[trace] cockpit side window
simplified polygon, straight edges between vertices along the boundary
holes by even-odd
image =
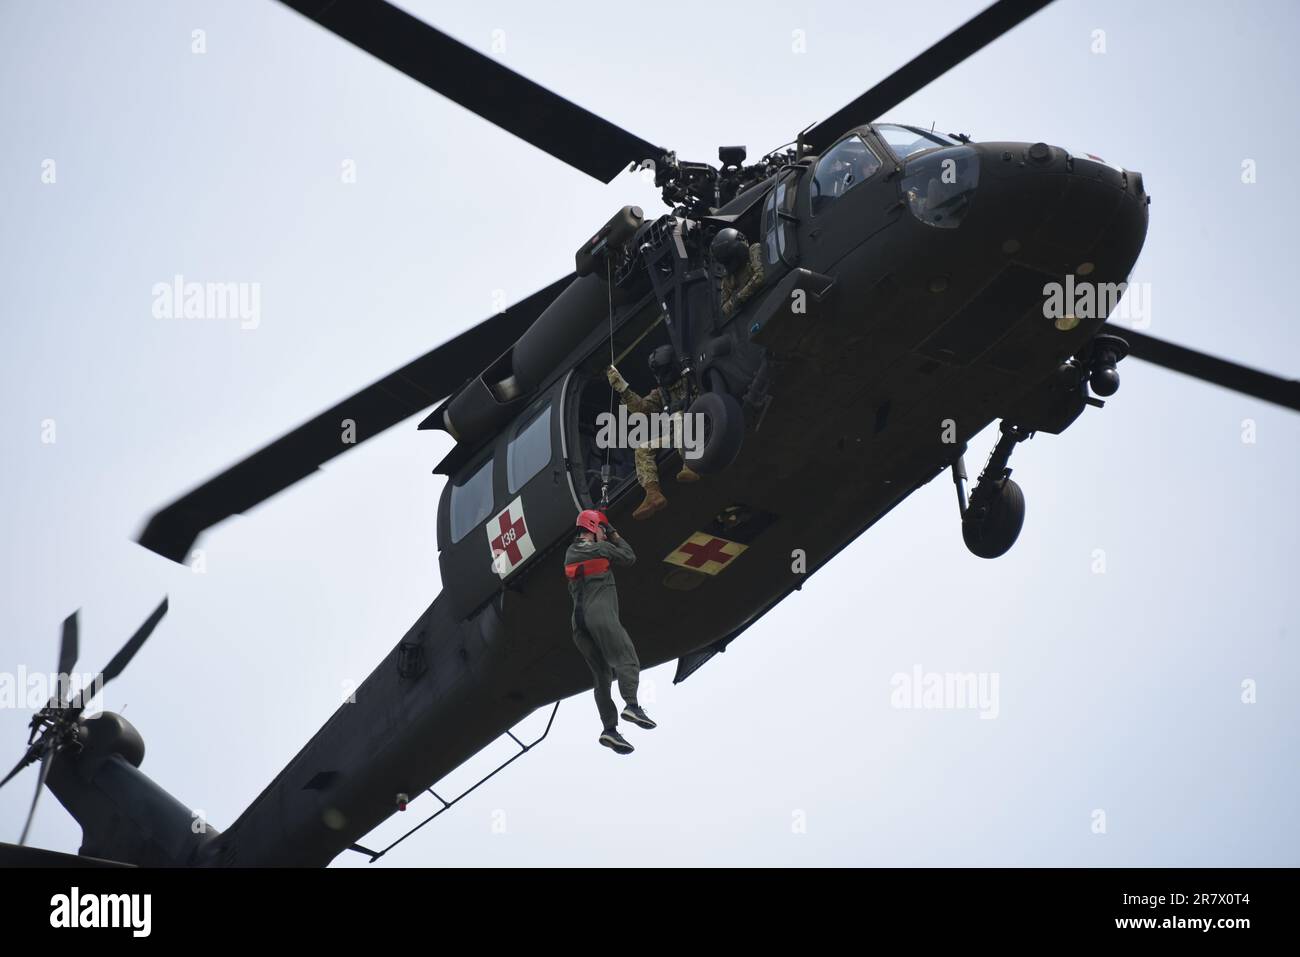
[[[780,176],[776,185],[763,203],[763,245],[767,264],[773,266],[783,262],[789,264],[797,259],[793,248],[795,234],[791,226],[797,189],[797,173],[793,170],[788,170]]]
[[[818,160],[810,187],[811,212],[815,216],[855,186],[871,177],[882,166],[880,161],[860,136],[852,135],[839,142]]]
[[[450,530],[452,543],[458,542],[490,515],[493,508],[492,457],[478,467],[461,483],[452,485],[450,505]]]

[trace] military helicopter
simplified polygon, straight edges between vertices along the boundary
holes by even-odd
[[[1008,466],[1017,443],[1036,433],[1060,434],[1088,408],[1101,408],[1119,386],[1118,363],[1128,355],[1300,411],[1300,384],[1108,324],[1109,306],[1045,315],[1046,289],[1078,283],[1114,288],[1126,281],[1145,240],[1150,199],[1142,175],[1044,142],[990,142],[877,120],[892,107],[1045,7],[1050,0],[1000,0],[832,116],[798,133],[792,144],[748,164],[745,147],[721,147],[718,165],[686,161],[518,75],[383,0],[280,0],[306,17],[439,93],[604,183],[628,168],[651,169],[669,212],[650,219],[637,207],[621,208],[575,254],[575,271],[370,385],[168,505],[149,519],[139,542],[171,561],[185,562],[200,532],[287,489],[339,454],[426,409],[420,428],[445,430],[456,443],[435,471],[448,477],[437,516],[441,592],[362,685],[227,830],[194,829],[187,809],[138,771],[139,735],[117,714],[77,720],[79,752],[62,732],[39,750],[73,771],[46,782],[84,828],[83,853],[126,863],[182,865],[325,865],[348,848],[379,858],[358,840],[533,711],[590,688],[590,677],[570,638],[561,558],[579,511],[600,506],[615,525],[626,524],[639,497],[631,449],[598,442],[600,416],[613,406],[605,369],[614,364],[637,380],[652,350],[669,345],[703,424],[702,447],[686,458],[705,480],[674,491],[672,508],[636,529],[637,565],[619,574],[623,618],[647,667],[677,659],[676,682],[685,680],[915,490],[947,471],[956,485],[960,533],[975,556],[994,559],[1012,547],[1024,522],[1024,497]],[[964,458],[970,438],[1000,419],[1001,435],[968,497]],[[759,278],[744,299],[724,294],[741,246]],[[659,466],[670,469],[680,453],[663,448]]]

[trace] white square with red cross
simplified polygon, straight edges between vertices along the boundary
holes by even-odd
[[[696,532],[664,558],[665,562],[709,575],[716,575],[730,566],[733,560],[745,551],[749,546],[718,537],[705,532]]]
[[[536,551],[525,520],[521,497],[516,497],[507,507],[487,522],[486,528],[493,570],[504,580]]]

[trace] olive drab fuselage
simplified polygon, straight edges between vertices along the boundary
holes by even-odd
[[[83,827],[83,847],[121,862],[181,865],[325,865],[347,848],[382,857],[359,844],[371,830],[529,714],[604,681],[605,655],[575,635],[570,571],[608,575],[595,558],[567,556],[578,524],[622,526],[635,539],[636,563],[619,570],[616,620],[636,640],[606,650],[625,664],[619,678],[625,701],[635,697],[636,668],[677,660],[675,682],[686,680],[918,487],[949,469],[957,485],[962,540],[977,557],[996,558],[1020,534],[1025,505],[1007,464],[1016,443],[1039,431],[1056,435],[1118,388],[1117,362],[1128,355],[1300,411],[1300,384],[1105,323],[1107,309],[1072,296],[1077,281],[1106,290],[1125,283],[1146,238],[1148,197],[1140,174],[1041,142],[982,142],[873,120],[1046,7],[1051,0],[999,0],[788,144],[748,164],[745,146],[720,146],[717,165],[690,160],[598,116],[383,0],[344,4],[281,0],[318,25],[580,172],[607,184],[628,169],[650,173],[668,212],[654,217],[629,204],[584,238],[566,275],[325,410],[151,515],[138,541],[165,558],[183,562],[201,532],[274,496],[341,454],[338,421],[356,422],[359,443],[440,402],[419,426],[447,431],[455,445],[434,471],[448,478],[438,506],[437,541],[441,588],[430,604],[363,683],[227,829],[192,832],[187,809],[134,768],[144,747],[125,720],[110,718],[83,730],[87,747],[62,750],[47,783]],[[684,470],[671,447],[656,450],[660,493],[633,523],[647,454],[603,438],[597,422],[619,407],[604,373],[615,364],[639,395],[650,391],[649,357],[661,368],[667,351],[702,437]],[[963,454],[970,438],[1000,418],[999,437],[967,500]],[[555,242],[539,216],[528,249]],[[613,706],[608,693],[596,697],[602,720]]]
[[[214,857],[244,863],[324,864],[393,812],[393,793],[419,793],[536,708],[591,688],[591,676],[571,637],[571,602],[563,568],[577,513],[599,505],[602,467],[613,462],[608,519],[634,536],[638,562],[619,572],[620,616],[646,669],[679,658],[683,675],[744,631],[904,498],[953,464],[971,437],[998,418],[1012,418],[1028,429],[1058,433],[1084,409],[1082,397],[1059,394],[1052,373],[1099,332],[1101,317],[1062,328],[1042,316],[1042,288],[1085,267],[1093,282],[1125,281],[1146,236],[1147,200],[1140,177],[1052,148],[1031,158],[1028,143],[946,143],[903,162],[870,126],[850,132],[878,162],[878,168],[827,201],[822,183],[815,215],[810,201],[820,157],[803,156],[705,218],[669,214],[639,226],[623,257],[574,280],[534,325],[552,338],[516,344],[512,361],[539,380],[522,396],[487,376],[479,390],[496,405],[455,397],[443,406],[481,422],[508,413],[477,440],[463,439],[438,469],[449,477],[437,515],[442,592],[356,694],[218,842]],[[634,388],[650,390],[644,354],[671,341],[696,390],[727,392],[745,409],[745,436],[738,455],[727,467],[689,486],[666,483],[672,506],[642,524],[629,521],[639,495],[629,453],[594,448],[594,416],[612,405],[604,373],[613,357]],[[722,226],[737,226],[760,251],[763,281],[730,315],[723,309],[722,279],[707,257],[708,235]],[[543,374],[533,367],[567,335],[575,344]],[[327,792],[302,788],[304,779],[326,770],[338,772]],[[947,171],[961,172],[964,193],[943,182]],[[959,225],[934,219],[960,212]]]

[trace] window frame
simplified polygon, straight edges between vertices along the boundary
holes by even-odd
[[[761,213],[761,232],[765,263],[770,266],[784,265],[788,268],[793,268],[798,259],[797,238],[798,218],[795,214],[799,189],[801,168],[791,165],[782,168],[776,175],[775,182],[763,202]],[[774,246],[777,256],[773,259],[770,253]]]
[[[858,130],[845,135],[818,157],[816,162],[809,171],[808,206],[810,216],[815,218],[829,209],[859,186],[873,179],[885,165],[884,160],[873,146],[865,130]],[[813,192],[819,188],[818,174],[823,163],[829,161],[838,148],[853,139],[857,140],[876,161],[876,165],[869,175],[860,179],[839,195],[827,198],[827,202],[818,209],[814,204],[820,197]]]
[[[554,402],[548,397],[543,404],[520,419],[520,423],[513,431],[506,447],[506,469],[507,489],[510,495],[516,494],[530,481],[544,470],[554,457],[555,448],[553,435],[554,423]],[[516,484],[515,477],[515,449],[521,438],[543,417],[546,421],[545,433],[546,439],[546,457],[531,471]]]
[[[963,145],[958,141],[945,135],[895,123],[879,123],[872,125],[872,130],[879,141],[899,165],[905,165],[909,158],[917,156],[932,149],[948,148]],[[924,149],[918,150],[901,157],[897,150],[887,137],[886,132],[899,130],[913,134],[915,141],[926,140],[931,144]]]
[[[453,482],[448,501],[448,532],[450,540],[453,545],[461,542],[475,529],[493,515],[496,506],[495,487],[493,472],[495,456],[490,454],[466,471],[467,476],[463,482]],[[486,511],[458,532],[457,509],[458,492],[467,488],[482,475],[486,475],[486,481],[488,490]]]

